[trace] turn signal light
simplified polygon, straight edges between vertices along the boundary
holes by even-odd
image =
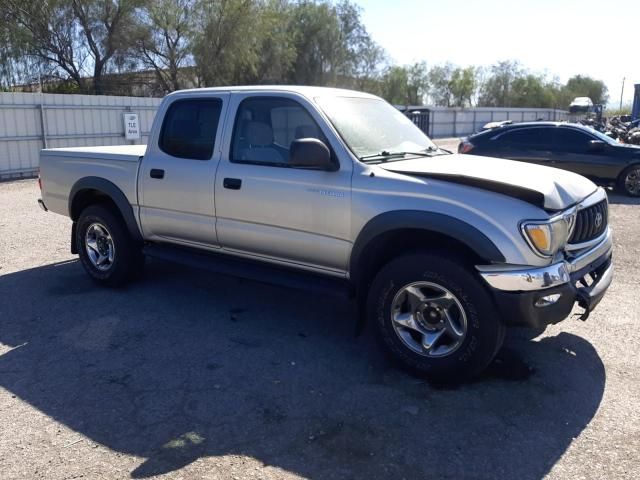
[[[536,248],[541,252],[547,254],[551,249],[551,228],[547,225],[528,225],[525,227],[528,235],[531,241]]]

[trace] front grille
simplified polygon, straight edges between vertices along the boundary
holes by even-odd
[[[608,210],[607,201],[604,200],[587,208],[578,211],[574,230],[569,240],[569,244],[578,244],[590,241],[600,236],[606,230],[608,221]]]

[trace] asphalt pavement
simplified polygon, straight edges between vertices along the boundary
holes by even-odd
[[[118,479],[154,477],[176,479],[312,478],[317,479],[540,479],[636,479],[640,474],[640,341],[638,304],[640,287],[640,202],[612,195],[610,213],[615,236],[616,277],[608,293],[586,323],[571,318],[537,336],[526,330],[510,330],[503,350],[484,376],[472,383],[453,388],[435,387],[391,367],[378,351],[369,331],[355,339],[351,305],[333,299],[149,260],[144,278],[119,291],[95,287],[69,250],[70,220],[37,208],[38,189],[35,180],[0,183],[0,477],[4,479]]]

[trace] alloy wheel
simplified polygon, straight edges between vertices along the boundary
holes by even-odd
[[[107,228],[102,223],[94,222],[88,228],[85,237],[85,248],[88,256],[93,266],[102,271],[106,271],[113,265],[115,254],[115,250],[112,237]]]
[[[393,328],[400,339],[409,349],[420,355],[430,357],[443,357],[451,354],[459,348],[467,335],[467,317],[461,303],[455,295],[443,286],[430,282],[421,281],[409,284],[401,288],[396,294],[391,305],[391,317]]]
[[[625,188],[627,192],[631,195],[635,196],[640,195],[640,168],[635,168],[627,173],[625,180]]]

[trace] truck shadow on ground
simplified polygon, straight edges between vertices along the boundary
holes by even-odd
[[[68,262],[0,276],[0,343],[17,347],[0,356],[0,385],[47,415],[110,449],[147,459],[129,474],[137,479],[177,470],[200,458],[231,454],[252,456],[260,461],[309,478],[504,478],[537,479],[544,476],[596,414],[605,386],[605,368],[593,347],[584,339],[566,333],[536,341],[515,335],[484,379],[456,388],[437,388],[390,368],[374,347],[369,334],[354,340],[350,306],[331,299],[158,263],[149,263],[145,280],[122,290],[99,289],[90,282],[77,262]]]

